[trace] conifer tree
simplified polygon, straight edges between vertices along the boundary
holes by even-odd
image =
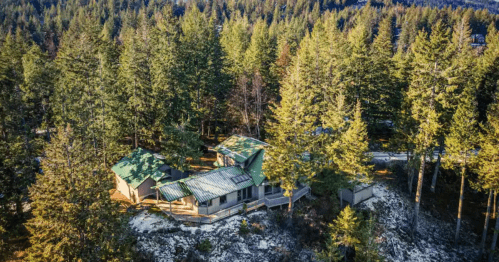
[[[373,64],[373,78],[375,93],[373,105],[373,114],[375,114],[376,121],[385,120],[393,120],[397,111],[400,107],[402,96],[402,90],[393,87],[398,87],[395,83],[393,76],[395,72],[395,64],[392,58],[393,54],[392,35],[392,29],[393,17],[389,15],[383,19],[379,25],[378,33],[373,42],[370,54]],[[372,123],[375,125],[378,123]]]
[[[90,261],[123,261],[131,259],[130,243],[125,219],[119,216],[117,203],[111,201],[109,191],[113,186],[111,174],[105,170],[99,160],[90,152],[93,146],[78,138],[68,124],[67,128],[60,128],[45,149],[45,156],[42,161],[43,174],[38,174],[36,183],[30,189],[30,197],[33,201],[32,208],[34,217],[28,221],[27,227],[31,234],[30,240],[31,246],[28,253],[28,261],[71,261],[75,260]]]
[[[187,128],[188,121],[186,121],[177,126],[165,125],[162,143],[162,154],[166,156],[166,161],[172,165],[175,168],[184,172],[190,170],[190,166],[187,160],[191,160],[193,162],[198,161],[202,154],[200,149],[203,144],[197,132],[191,131]]]
[[[439,20],[432,28],[432,32],[429,39],[427,39],[427,33],[423,31],[419,33],[413,46],[414,56],[414,69],[411,84],[408,91],[408,95],[411,105],[411,113],[418,126],[418,131],[414,138],[415,150],[420,157],[420,164],[413,220],[413,234],[417,230],[418,218],[426,160],[435,142],[435,138],[438,131],[441,126],[439,121],[440,113],[440,109],[439,98],[445,88],[447,81],[443,74],[444,69],[448,68],[450,54],[448,53],[449,32]]]
[[[486,125],[481,125],[484,132],[480,134],[480,150],[478,155],[479,167],[477,171],[479,176],[478,179],[483,186],[484,189],[489,190],[493,190],[495,191],[499,189],[499,114],[499,107],[497,102],[494,102],[489,108],[487,116],[488,121]],[[499,224],[499,215],[496,214],[496,223],[491,246],[491,251],[495,250],[498,236]],[[492,261],[493,253],[490,253],[489,257],[489,261]]]
[[[275,120],[269,123],[267,129],[270,135],[268,142],[271,146],[266,149],[263,167],[264,172],[269,181],[277,183],[281,182],[281,186],[285,191],[285,195],[289,197],[289,204],[288,208],[289,216],[292,217],[293,203],[293,192],[297,187],[297,182],[305,182],[314,176],[312,161],[306,157],[311,151],[311,147],[314,143],[311,133],[314,127],[313,116],[309,115],[307,108],[313,102],[313,98],[305,95],[304,89],[306,86],[301,85],[299,74],[302,65],[298,62],[292,66],[292,70],[288,76],[284,81],[280,92],[282,99],[280,103],[273,111]]]
[[[383,256],[380,255],[379,246],[376,240],[376,223],[374,215],[372,213],[368,220],[363,222],[360,227],[358,232],[359,236],[360,243],[359,247],[356,252],[355,261],[375,262],[379,262],[384,261]]]
[[[181,24],[181,28],[183,34],[180,39],[182,52],[180,54],[183,64],[181,80],[182,85],[190,94],[191,111],[187,118],[197,122],[199,132],[203,134],[204,124],[204,120],[210,112],[204,102],[213,97],[212,83],[210,82],[210,78],[213,73],[209,64],[209,58],[211,50],[209,40],[210,28],[206,17],[200,11],[196,5],[191,5],[191,9],[186,14]]]
[[[360,244],[360,240],[358,236],[358,231],[360,224],[354,210],[349,207],[351,206],[346,206],[340,213],[337,218],[333,223],[329,225],[331,237],[335,241],[337,245],[343,246],[347,248],[354,248],[356,251],[359,244]],[[347,253],[346,249],[343,255],[346,262]]]
[[[137,31],[132,28],[127,28],[122,34],[124,49],[120,57],[120,67],[118,71],[119,83],[122,88],[125,95],[125,100],[127,104],[125,119],[128,132],[133,135],[133,145],[136,149],[141,141],[152,143],[152,131],[153,124],[152,113],[153,97],[150,96],[151,92],[149,57],[149,51],[146,47],[146,42],[143,41]]]
[[[245,68],[251,73],[258,71],[261,75],[264,82],[272,97],[276,97],[278,92],[276,78],[271,69],[275,59],[275,47],[276,43],[274,41],[269,35],[269,29],[265,21],[260,19],[255,23],[251,37],[250,43],[245,54]]]
[[[360,102],[358,100],[353,118],[347,130],[342,134],[341,139],[337,141],[335,146],[339,152],[336,158],[334,158],[334,162],[338,167],[340,171],[347,175],[348,178],[355,181],[363,183],[370,182],[371,178],[370,176],[372,167],[367,165],[371,158],[368,154],[369,149],[368,145],[367,126],[363,121],[361,115],[361,107]]]
[[[49,128],[51,124],[51,117],[50,102],[49,100],[53,93],[53,89],[55,73],[55,69],[45,53],[43,53],[37,45],[33,45],[23,57],[23,66],[24,80],[21,87],[22,95],[22,100],[25,105],[25,113],[29,114],[29,123],[26,124],[32,129],[45,129],[47,133],[47,137],[50,137]]]
[[[459,102],[458,98],[468,86],[474,85],[473,70],[475,61],[471,45],[471,29],[469,25],[469,17],[465,16],[454,27],[454,32],[452,36],[452,41],[449,47],[452,53],[453,58],[451,63],[447,69],[444,75],[448,80],[448,85],[439,100],[442,105],[440,120],[442,127],[439,132],[439,152],[432,180],[431,191],[435,191],[437,177],[439,170],[440,160],[444,146],[442,143],[445,139],[452,121],[452,111],[454,113]]]
[[[445,142],[447,148],[446,153],[446,166],[458,165],[460,168],[461,183],[459,205],[457,219],[457,224],[455,238],[456,246],[458,241],[461,221],[461,216],[463,204],[465,179],[466,173],[469,163],[477,142],[476,139],[478,133],[476,129],[477,121],[477,115],[475,107],[475,93],[472,88],[468,87],[464,91],[457,109],[453,117],[449,135],[446,137]]]
[[[178,23],[172,14],[171,7],[164,7],[162,13],[156,13],[155,18],[156,26],[151,29],[151,57],[150,61],[151,89],[153,97],[161,97],[161,99],[152,99],[158,111],[155,120],[157,124],[175,122],[179,119],[186,118],[191,108],[188,90],[181,88],[180,81],[180,62],[178,56],[180,51],[179,34],[180,29]]]

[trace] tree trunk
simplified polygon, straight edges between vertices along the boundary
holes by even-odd
[[[487,206],[487,211],[484,225],[484,229],[482,235],[482,236],[479,253],[478,260],[481,260],[483,252],[485,248],[485,244],[488,227],[489,222],[491,205],[492,200],[492,196],[493,194],[491,189],[489,192],[489,196]]]
[[[437,178],[439,171],[441,160],[441,155],[443,152],[443,147],[444,149],[443,143],[441,138],[440,143],[439,153],[438,155],[436,164],[432,180],[431,189],[430,189],[432,193],[435,193],[435,189],[437,180]]]
[[[292,190],[289,197],[288,212],[288,226],[292,226],[292,222],[293,208],[293,194]]]
[[[421,158],[420,168],[418,178],[418,182],[416,194],[414,211],[413,220],[412,236],[414,240],[415,233],[417,230],[418,222],[418,218],[420,206],[422,190],[425,167],[426,153],[422,153]]]
[[[493,209],[492,218],[495,219],[496,219],[496,212],[497,202],[496,204],[497,196],[497,190],[494,190],[494,194]]]
[[[464,165],[462,168],[461,179],[461,183],[460,194],[459,203],[457,220],[457,224],[455,238],[455,243],[456,247],[458,245],[459,233],[461,221],[462,208],[464,196],[464,192],[465,176],[466,168]]]
[[[412,167],[410,167],[408,179],[408,186],[410,195],[412,195],[413,182],[414,178],[414,173],[415,169]]]
[[[493,261],[493,256],[495,249],[497,241],[499,229],[499,215],[496,214],[496,222],[495,229],[493,235],[493,240],[491,246],[491,250],[490,252],[488,261],[491,262]]]

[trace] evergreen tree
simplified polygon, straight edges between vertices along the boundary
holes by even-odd
[[[464,16],[454,27],[454,32],[452,36],[452,41],[449,47],[453,57],[451,63],[444,74],[448,81],[448,85],[439,100],[442,105],[440,118],[441,128],[438,135],[440,145],[439,152],[432,180],[431,191],[434,192],[440,163],[441,155],[444,148],[442,143],[448,133],[452,120],[452,115],[459,103],[459,99],[457,99],[463,92],[465,88],[474,84],[473,72],[475,61],[471,45],[471,29],[469,26],[469,17]]]
[[[152,139],[152,132],[157,131],[152,127],[158,127],[153,125],[154,120],[152,117],[153,106],[152,108],[154,98],[150,96],[151,92],[151,80],[149,62],[149,51],[147,48],[146,42],[141,39],[139,33],[132,28],[127,28],[122,36],[124,48],[120,57],[120,66],[118,72],[119,81],[118,83],[122,88],[126,104],[125,123],[121,124],[127,127],[126,132],[133,135],[133,145],[136,149],[142,141],[149,143],[155,143]]]
[[[370,262],[377,262],[384,261],[384,258],[380,255],[379,246],[376,240],[376,222],[373,213],[368,220],[362,223],[359,229],[359,234],[360,246],[357,250],[355,260],[361,262],[361,261]]]
[[[204,120],[209,114],[209,109],[205,102],[210,101],[213,97],[213,84],[210,80],[213,73],[210,63],[210,55],[211,49],[209,40],[210,30],[209,24],[204,14],[200,12],[196,5],[191,5],[191,9],[186,14],[181,24],[181,28],[183,34],[180,39],[182,51],[179,56],[183,62],[181,81],[182,87],[189,91],[190,97],[191,110],[187,118],[193,120],[198,126],[198,130],[202,135],[204,132]]]
[[[360,240],[358,236],[358,231],[360,226],[360,222],[354,210],[349,207],[351,206],[346,206],[340,213],[337,218],[333,223],[329,225],[330,231],[330,235],[337,245],[343,246],[349,249],[353,247],[356,251],[359,244],[360,244]],[[348,250],[345,250],[343,254],[346,262],[347,254]]]
[[[441,125],[439,121],[441,105],[439,103],[441,95],[446,86],[447,80],[443,75],[443,71],[448,67],[450,55],[448,51],[449,36],[449,31],[439,20],[432,28],[432,32],[429,39],[427,39],[427,34],[423,31],[419,33],[413,46],[414,56],[414,69],[411,84],[408,91],[408,95],[411,105],[411,113],[418,126],[418,130],[414,140],[416,153],[420,156],[420,163],[413,221],[413,235],[417,228],[423,181],[423,177],[425,169],[426,159],[435,143],[435,137]]]
[[[126,227],[126,219],[120,217],[118,211],[118,205],[110,200],[109,191],[113,186],[111,174],[103,169],[103,165],[98,160],[92,152],[92,145],[76,137],[69,124],[66,128],[59,128],[57,134],[45,148],[45,156],[42,161],[43,174],[38,174],[36,183],[30,189],[30,197],[33,201],[32,208],[34,217],[28,221],[27,227],[31,234],[30,240],[31,246],[28,252],[28,261],[74,261],[78,260],[87,261],[125,261],[131,259],[130,243]]]
[[[369,149],[368,145],[367,128],[366,124],[363,121],[361,115],[361,108],[360,101],[358,101],[355,109],[355,113],[353,119],[350,124],[347,131],[344,132],[340,140],[337,141],[335,147],[339,150],[339,154],[334,158],[334,162],[338,167],[340,171],[347,175],[348,178],[355,181],[365,183],[371,181],[371,172],[372,166],[367,165],[371,158],[368,154]]]
[[[200,149],[203,143],[200,139],[198,133],[188,130],[187,121],[177,126],[165,125],[164,130],[164,137],[162,141],[162,154],[166,156],[166,161],[172,165],[175,168],[184,172],[190,170],[190,166],[187,160],[191,160],[193,162],[198,161],[202,154]]]
[[[304,95],[306,86],[301,85],[299,76],[301,67],[300,62],[292,66],[292,71],[285,80],[280,91],[282,99],[280,103],[273,111],[275,121],[269,123],[267,129],[271,137],[267,140],[271,146],[266,149],[263,167],[264,172],[269,181],[278,183],[281,182],[281,186],[285,191],[285,195],[289,197],[289,202],[288,211],[291,218],[293,207],[293,190],[297,188],[297,182],[303,182],[311,179],[314,174],[311,161],[307,157],[313,144],[313,136],[310,134],[313,129],[313,116],[308,115],[307,106],[312,103],[312,98]]]
[[[480,150],[478,156],[479,162],[478,175],[479,175],[478,179],[486,190],[492,190],[497,191],[499,188],[499,160],[497,156],[499,156],[499,107],[497,102],[494,102],[489,108],[487,116],[488,121],[486,125],[482,125],[483,132],[480,136]],[[494,232],[493,239],[491,246],[491,251],[495,250],[498,236],[499,224],[499,215],[495,214],[497,219]],[[493,253],[490,253],[489,257],[489,261],[492,261]]]
[[[55,73],[55,69],[53,65],[48,59],[47,55],[41,51],[37,45],[33,45],[26,54],[22,57],[23,65],[24,81],[21,87],[22,95],[22,100],[25,106],[25,113],[29,115],[29,123],[26,123],[30,129],[45,129],[47,134],[47,138],[50,137],[49,128],[52,124],[51,119],[50,101],[49,100],[53,93],[53,89]]]
[[[476,140],[478,133],[476,129],[477,121],[477,115],[475,107],[475,91],[471,88],[467,88],[463,93],[460,103],[453,117],[449,135],[445,138],[445,143],[447,147],[446,154],[447,166],[459,165],[460,169],[461,183],[459,204],[455,241],[457,246],[461,221],[461,216],[462,210],[465,179],[467,168],[476,145]]]

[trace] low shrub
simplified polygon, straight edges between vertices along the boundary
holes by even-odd
[[[242,220],[240,227],[239,232],[241,235],[245,235],[249,233],[250,231],[249,226],[248,228],[248,224],[246,220]]]
[[[258,223],[253,223],[251,224],[252,226],[252,233],[257,234],[258,234],[262,233],[265,228],[264,226]]]
[[[209,239],[206,239],[204,240],[197,245],[197,249],[200,251],[205,252],[210,252],[210,251],[212,247],[212,245]]]

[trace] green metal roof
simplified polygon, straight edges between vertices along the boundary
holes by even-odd
[[[159,190],[169,203],[170,202],[187,196],[192,195],[192,193],[183,182],[176,181],[174,182],[163,185],[159,188]]]
[[[140,148],[138,148],[115,164],[112,168],[113,171],[135,189],[141,184],[148,178],[150,178],[157,182],[158,181],[168,175],[158,170],[162,166],[166,164],[163,161],[155,157],[153,153],[147,150]]]
[[[256,139],[243,136],[239,135],[233,135],[214,148],[214,151],[228,156],[232,158],[237,162],[243,162],[263,148],[268,145],[267,143],[260,141]]]
[[[247,168],[247,171],[251,176],[255,185],[259,185],[264,181],[265,177],[263,173],[262,168],[264,157],[264,150],[260,150]]]
[[[217,169],[200,175],[184,182],[189,189],[198,201],[202,202],[210,200],[251,186],[254,184],[250,175],[244,172],[244,170],[237,166],[231,166]]]

